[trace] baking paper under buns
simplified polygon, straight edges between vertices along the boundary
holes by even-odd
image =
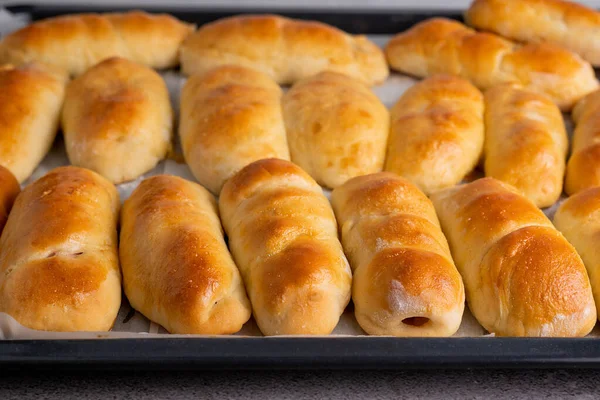
[[[550,44],[531,44],[522,46],[488,33],[479,33],[456,21],[442,18],[433,18],[417,24],[408,30],[395,36],[386,46],[386,54],[391,67],[399,71],[420,77],[424,77],[439,73],[448,73],[466,78],[483,90],[501,83],[518,83],[533,91],[547,95],[563,110],[570,110],[575,102],[598,87],[598,83],[591,65],[583,60],[578,55],[558,46]]]
[[[72,164],[96,171],[114,183],[119,183],[134,179],[153,168],[164,158],[171,147],[171,138],[173,126],[173,116],[167,87],[161,76],[151,69],[131,61],[120,58],[112,58],[101,62],[73,81],[68,85],[62,117],[62,123],[68,157]]]
[[[56,70],[40,64],[33,63],[16,67],[9,65],[0,66],[0,164],[9,169],[15,176],[19,182],[26,180],[42,160],[51,147],[57,133],[64,96],[67,76]]]
[[[199,185],[174,176],[160,175],[143,180],[124,204],[121,215],[120,252],[124,289],[131,306],[172,333],[187,334],[229,334],[237,332],[250,317],[251,310],[239,272],[231,257],[224,239],[215,199],[208,191]]]
[[[381,171],[384,163],[389,126],[389,114],[386,108],[372,91],[361,82],[342,74],[331,72],[324,72],[296,83],[283,97],[282,104],[288,140],[292,161],[309,173],[319,184],[333,189],[353,177]]]
[[[566,170],[565,189],[566,193],[570,195],[582,190],[600,185],[600,90],[587,96],[578,102],[572,113],[572,118],[575,124],[575,128],[572,143],[571,155],[568,161]]]
[[[196,75],[188,78],[181,95],[181,108],[179,130],[183,150],[186,161],[198,181],[215,194],[219,193],[225,181],[245,166],[257,160],[272,157],[289,160],[289,153],[280,102],[282,93],[280,87],[267,75],[247,68],[234,66],[222,66],[214,69],[203,75]]]
[[[225,18],[205,25],[186,39],[181,48],[181,62],[183,72],[188,75],[199,73],[204,73],[213,68],[225,64],[232,64],[251,68],[264,72],[281,84],[289,84],[299,80],[326,70],[347,74],[370,84],[383,82],[389,73],[385,58],[380,48],[363,36],[352,36],[336,28],[319,22],[295,20],[272,15],[244,15]]]
[[[589,189],[583,190],[572,196],[562,203],[555,214],[553,221],[555,225],[576,249],[581,257],[585,265],[589,276],[598,312],[600,309],[600,254],[597,249],[600,244],[600,187],[595,187]]]
[[[35,22],[5,37],[0,43],[0,62],[8,62],[18,64],[31,61],[41,61],[61,68],[72,75],[78,75],[104,59],[117,56],[129,59],[152,68],[162,69],[177,66],[179,62],[178,55],[179,46],[187,35],[193,31],[193,26],[182,22],[169,15],[163,14],[154,15],[139,11],[131,11],[126,13],[78,14],[55,17]]]
[[[557,106],[547,97],[527,90],[516,85],[506,84],[489,89],[485,94],[485,176],[490,176],[510,184],[519,190],[539,207],[549,207],[558,200],[562,192],[566,157],[568,149],[568,139],[562,115]]]
[[[363,329],[369,334],[403,336],[450,336],[458,330],[462,320],[465,296],[462,280],[454,264],[445,238],[430,200],[410,182],[391,173],[384,172],[353,178],[332,192],[332,203],[340,228],[343,246],[353,270],[353,300],[356,318]]]
[[[574,1],[550,0],[475,0],[465,14],[465,21],[476,28],[493,32],[512,39],[524,42],[549,42],[558,44],[578,54],[583,58],[596,66],[600,66],[600,13]]]
[[[481,156],[484,141],[483,96],[479,90],[466,80],[452,75],[437,75],[426,79],[409,88],[391,109],[391,127],[385,169],[408,179],[427,194],[459,183],[477,164]]]
[[[1,233],[6,223],[14,202],[17,196],[20,192],[20,187],[18,182],[12,173],[4,167],[0,166],[0,233]]]
[[[119,205],[119,198],[116,188],[108,181],[92,171],[71,166],[54,169],[30,185],[18,196],[0,239],[0,311],[8,313],[24,326],[35,329],[54,331],[107,331],[112,327],[120,306],[121,298],[120,276],[117,249],[117,225]]]
[[[575,250],[555,228],[541,210],[511,186],[492,178],[482,178],[471,183],[444,190],[433,195],[432,199],[457,266],[464,280],[468,305],[473,314],[485,329],[499,336],[584,336],[590,332],[596,322],[596,311],[589,280],[582,261]]]
[[[229,238],[229,246],[242,275],[252,306],[255,319],[261,331],[266,335],[303,334],[328,334],[332,332],[350,299],[351,285],[351,272],[338,238],[337,226],[333,211],[320,186],[297,166],[288,161],[273,159],[265,159],[250,164],[225,183],[219,199],[219,207],[224,228]]]

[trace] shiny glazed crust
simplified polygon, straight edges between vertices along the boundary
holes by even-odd
[[[519,83],[528,89],[548,96],[564,111],[570,110],[578,100],[596,89],[598,85],[593,68],[576,54],[556,45],[546,43],[519,45],[493,34],[477,32],[458,22],[443,18],[433,18],[419,23],[394,37],[386,46],[386,56],[391,67],[396,70],[419,77],[424,77],[439,73],[445,73],[457,75],[469,80],[481,89],[486,89],[502,83]]]
[[[203,73],[217,66],[231,64],[251,68],[267,74],[280,84],[289,84],[326,70],[339,72],[353,77],[371,85],[383,82],[387,77],[389,72],[385,57],[380,48],[363,36],[353,36],[326,24],[314,21],[295,20],[273,15],[246,15],[229,17],[204,25],[186,39],[181,48],[181,62],[183,72],[188,75]]]
[[[250,317],[251,310],[239,272],[231,257],[224,239],[215,199],[208,191],[199,185],[174,176],[159,175],[143,180],[123,205],[121,216],[120,251],[124,290],[131,305],[150,319],[160,324],[171,333],[188,334],[229,334],[237,332]]]
[[[332,332],[350,299],[351,285],[351,272],[338,238],[336,221],[331,207],[320,186],[307,174],[291,162],[277,159],[265,159],[250,164],[225,183],[219,199],[219,206],[224,228],[229,238],[229,246],[242,275],[253,309],[254,318],[264,335],[307,334],[324,335]]]
[[[596,322],[596,312],[590,284],[583,262],[576,251],[554,227],[542,211],[510,185],[492,178],[482,178],[471,183],[444,190],[433,195],[432,199],[458,269],[461,273],[465,285],[467,301],[473,314],[484,328],[499,336],[537,336],[558,337],[584,336],[590,332]]]
[[[107,331],[112,327],[121,303],[121,289],[117,242],[117,223],[120,202],[116,188],[108,181],[92,171],[72,166],[56,168],[24,189],[15,202],[0,240],[0,310],[9,314],[24,326],[35,329],[53,331]]]
[[[431,202],[416,186],[392,173],[382,172],[352,179],[332,192],[332,203],[338,222],[343,245],[353,270],[353,300],[357,321],[367,333],[377,335],[410,336],[450,336],[456,332],[462,320],[465,296],[462,280],[455,266]]]
[[[77,14],[55,17],[35,22],[5,37],[0,43],[0,63],[4,62],[20,64],[32,61],[40,61],[60,68],[72,76],[80,75],[95,64],[111,57],[119,57],[126,58],[151,68],[162,69],[179,65],[178,51],[183,40],[194,30],[194,26],[180,21],[170,15],[162,14],[150,14],[140,11],[131,11],[124,13],[87,14]]]

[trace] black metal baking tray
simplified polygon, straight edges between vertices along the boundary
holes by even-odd
[[[425,368],[539,368],[600,367],[600,340],[591,338],[569,339],[515,338],[393,338],[385,337],[263,338],[224,337],[218,338],[113,339],[95,340],[62,340],[0,341],[0,370],[15,369],[29,370],[33,369],[128,369],[132,370],[149,369],[274,369],[278,368],[295,369],[372,369]]]
[[[268,338],[254,337],[185,338],[168,336],[164,338],[73,340],[22,340],[0,341],[0,370],[41,368],[54,370],[58,368],[75,369],[184,369],[299,368],[311,369],[320,368],[386,369],[395,368],[530,368],[600,367],[600,339],[592,338],[568,339],[475,337],[471,338],[409,338],[332,336],[311,338],[303,337]],[[420,21],[433,16],[461,19],[460,12],[361,10],[319,10],[203,8],[142,8],[148,11],[170,13],[181,19],[200,25],[229,15],[268,12],[297,18],[323,21],[355,34],[392,34],[406,29]],[[11,12],[27,13],[35,20],[70,13],[120,11],[126,8],[78,5],[47,5],[19,5],[7,7]]]

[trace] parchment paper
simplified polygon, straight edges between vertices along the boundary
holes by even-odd
[[[95,339],[145,337],[157,337],[161,338],[178,336],[193,337],[203,337],[199,335],[170,335],[160,326],[150,321],[130,307],[124,294],[123,301],[114,326],[110,332],[87,332],[67,333],[36,331],[23,327],[7,314],[0,312],[0,340],[23,339]],[[122,202],[126,199],[143,179],[151,176],[165,173],[180,176],[193,181],[195,180],[188,167],[183,163],[177,135],[175,134],[174,154],[160,163],[152,170],[135,180],[117,186]],[[384,84],[374,87],[374,91],[389,109],[407,88],[414,84],[415,80],[409,77],[393,73]],[[39,178],[55,167],[69,164],[61,135],[59,134],[52,149],[28,180],[23,183],[23,187]],[[366,336],[354,318],[352,304],[345,311],[332,335],[337,336]],[[168,86],[174,111],[178,115],[180,91],[186,79],[174,70],[161,73]],[[478,323],[466,306],[462,323],[455,337],[467,337],[490,336]],[[0,35],[4,35],[26,24],[28,20],[26,16],[15,16],[0,8]],[[262,336],[253,319],[251,318],[235,336],[240,337],[258,337]],[[369,38],[382,47],[389,39],[390,35],[373,35]],[[544,211],[551,217],[559,203]],[[599,327],[590,335],[597,336]],[[329,190],[323,192],[329,197]],[[572,126],[567,119],[567,127]]]

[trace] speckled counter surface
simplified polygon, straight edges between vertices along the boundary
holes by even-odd
[[[151,399],[270,399],[347,399],[362,398],[374,400],[381,399],[497,399],[527,398],[542,399],[600,399],[600,371],[588,370],[543,370],[539,371],[503,370],[455,370],[451,371],[288,371],[160,372],[118,373],[114,372],[66,373],[34,373],[24,371],[19,374],[0,372],[0,399],[104,399],[146,398]]]

